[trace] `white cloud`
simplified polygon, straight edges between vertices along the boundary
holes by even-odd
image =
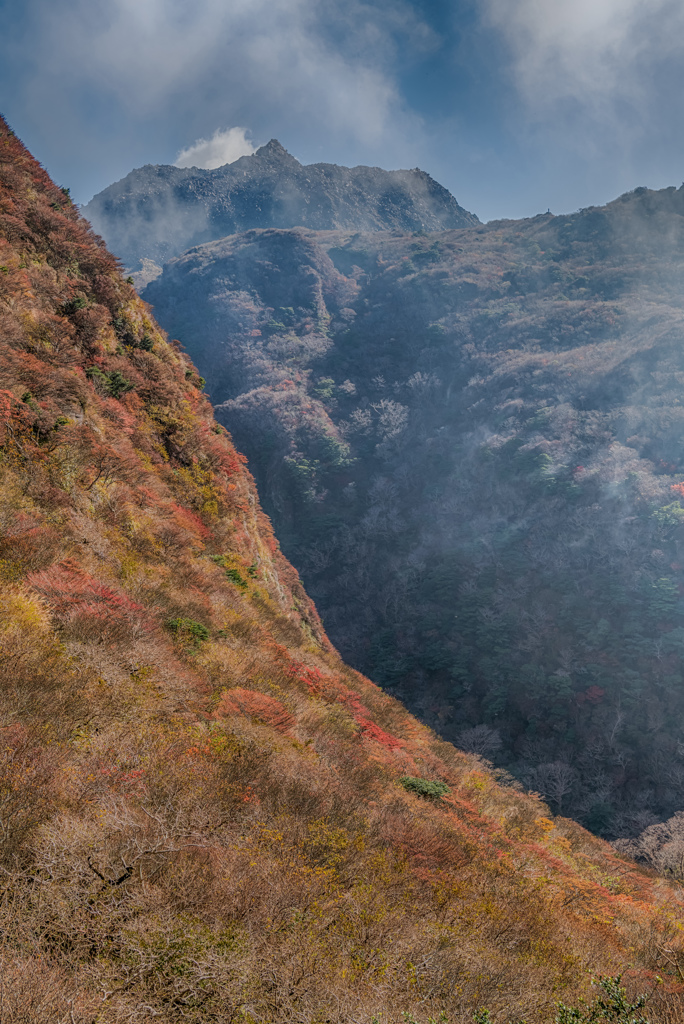
[[[216,129],[210,139],[199,138],[190,146],[181,150],[177,155],[175,162],[175,167],[197,167],[207,169],[214,169],[233,162],[243,156],[250,155],[255,152],[255,147],[247,137],[247,130],[241,127],[234,127],[225,129]]]
[[[568,101],[576,101],[588,114],[614,117],[616,104],[627,103],[634,111],[645,117],[660,63],[684,50],[684,5],[681,0],[481,0],[487,19],[503,33],[511,51],[515,79],[525,101],[537,110]]]

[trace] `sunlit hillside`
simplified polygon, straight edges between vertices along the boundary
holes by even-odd
[[[392,698],[343,664],[329,643],[295,572],[282,556],[241,457],[214,418],[196,369],[162,331],[68,199],[0,121],[0,978],[1,1024],[145,1022],[375,1022],[479,1021],[551,1023],[558,1000],[592,999],[591,976],[623,973],[629,991],[653,992],[647,1011],[651,1023],[681,1021],[684,901],[678,887],[639,868],[569,820],[551,818],[547,807],[431,733]]]

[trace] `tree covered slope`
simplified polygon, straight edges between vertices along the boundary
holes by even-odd
[[[334,642],[347,660],[399,697],[444,736],[501,764],[549,800],[554,811],[572,814],[605,836],[632,835],[684,807],[684,450],[682,446],[684,359],[684,190],[635,190],[603,208],[427,235],[253,231],[199,247],[171,262],[145,293],[165,327],[182,340],[206,378],[218,415],[246,455],[286,553],[301,572]]]

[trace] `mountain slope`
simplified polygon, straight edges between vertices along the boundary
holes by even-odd
[[[304,226],[315,229],[376,230],[435,230],[477,224],[477,217],[463,210],[447,190],[419,169],[392,171],[369,167],[348,168],[330,164],[302,165],[274,139],[251,155],[213,170],[150,165],[135,170],[94,197],[82,211],[115,254],[138,273],[142,259],[159,265],[193,245],[247,229]],[[141,287],[155,270],[145,263],[146,274],[137,282]]]
[[[164,325],[182,340],[206,377],[220,417],[247,456],[287,554],[299,568],[335,643],[350,662],[396,694],[446,737],[492,758],[549,799],[554,810],[572,814],[605,835],[631,835],[684,807],[684,628],[682,396],[684,321],[684,190],[636,191],[603,208],[419,237],[379,234],[252,232],[202,246],[171,262],[145,293]]]
[[[552,820],[540,800],[498,782],[486,766],[438,739],[377,687],[344,665],[329,644],[292,567],[283,559],[240,456],[214,419],[193,365],[165,337],[87,225],[5,125],[0,121],[0,965],[3,1022],[239,1021],[425,1021],[442,1013],[453,1024],[471,1021],[473,1009],[488,1005],[496,1022],[550,1022],[557,998],[569,1003],[588,990],[589,973],[630,971],[629,986],[651,990],[655,969],[663,975],[648,1011],[652,1023],[681,1020],[681,891],[633,864],[565,818]]]

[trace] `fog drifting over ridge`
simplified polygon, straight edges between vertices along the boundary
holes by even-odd
[[[684,599],[684,465],[682,389],[684,237],[684,187],[654,192],[639,188],[603,208],[435,233],[272,230],[232,235],[172,258],[143,294],[168,332],[182,340],[205,379],[218,416],[245,454],[282,545],[312,594],[331,640],[350,663],[406,702],[444,738],[495,761],[561,812],[606,835],[629,837],[679,812],[684,804]]]

